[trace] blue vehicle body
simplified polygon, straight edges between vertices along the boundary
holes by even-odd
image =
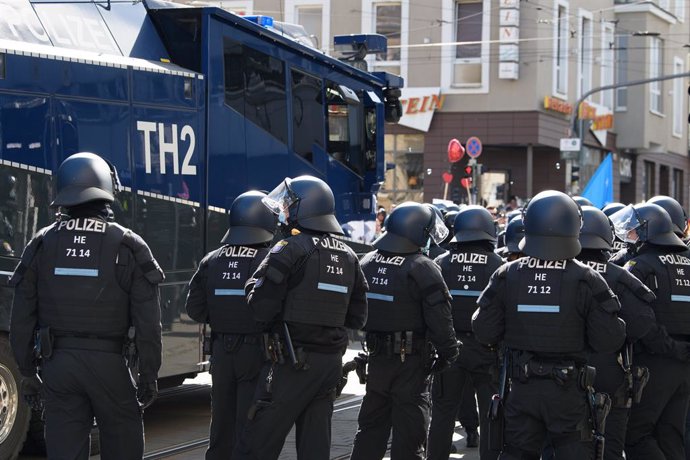
[[[185,376],[203,369],[198,327],[183,314],[187,284],[204,254],[218,245],[227,223],[226,210],[237,195],[249,189],[273,189],[284,177],[310,173],[327,181],[334,191],[339,221],[373,220],[374,195],[384,175],[383,132],[388,90],[403,86],[399,77],[362,71],[234,14],[215,8],[183,8],[163,3],[122,1],[61,3],[48,0],[0,0],[0,274],[11,274],[23,247],[37,230],[51,222],[55,210],[48,208],[53,196],[52,175],[64,158],[78,151],[92,151],[115,163],[123,188],[115,206],[116,220],[143,235],[168,276],[162,288],[165,356],[161,376]],[[4,286],[0,296],[0,331],[8,331],[12,291]]]

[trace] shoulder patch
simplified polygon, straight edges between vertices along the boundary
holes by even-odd
[[[270,251],[270,253],[275,254],[279,253],[288,245],[288,241],[286,240],[281,240],[273,246],[273,247]]]
[[[629,271],[631,271],[637,263],[636,261],[631,260],[626,263],[623,268]]]

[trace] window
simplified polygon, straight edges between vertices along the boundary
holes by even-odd
[[[377,54],[375,58],[378,61],[385,61],[393,65],[397,65],[399,69],[401,54],[401,3],[378,3],[374,5],[375,23],[375,33],[383,35],[388,38],[388,49],[386,54]]]
[[[554,54],[555,58],[554,75],[554,93],[567,98],[568,80],[568,42],[570,34],[568,16],[568,7],[567,3],[561,0],[557,0],[555,9],[554,26],[555,47]]]
[[[385,180],[378,195],[378,201],[383,207],[388,207],[392,204],[398,204],[405,201],[412,201],[423,202],[424,162],[423,154],[424,146],[424,135],[410,134],[403,134],[393,135],[388,133],[385,137],[385,160],[387,167],[385,175]]]
[[[628,42],[629,44],[628,36],[624,35],[619,35],[616,40],[616,81],[620,83],[628,81]],[[616,111],[625,111],[627,108],[627,104],[628,88],[616,88]]]
[[[656,78],[661,76],[663,72],[663,41],[657,37],[651,37],[649,67],[649,78]],[[650,109],[653,113],[662,114],[663,112],[663,96],[662,92],[663,86],[663,82],[658,81],[650,83]]]
[[[579,42],[578,46],[579,50],[578,66],[580,75],[577,93],[578,97],[589,91],[592,87],[592,62],[593,58],[592,51],[592,17],[590,12],[580,10],[579,38]]]
[[[683,90],[684,83],[684,79],[678,78],[673,80],[673,136],[682,137],[683,133],[683,126],[685,122],[684,104],[685,98],[685,94]],[[674,68],[673,73],[678,74],[683,73],[683,60],[677,57],[674,57]]]
[[[296,15],[295,19],[297,23],[303,26],[309,35],[315,38],[317,48],[322,49],[328,49],[328,43],[325,43],[322,35],[323,13],[322,7],[319,5],[305,5],[296,7]]]
[[[453,86],[481,86],[483,77],[482,72],[482,58],[483,19],[484,13],[482,0],[460,0],[455,3],[454,28],[454,42],[475,42],[477,43],[456,45],[454,55]]]
[[[685,20],[686,8],[685,4],[687,0],[675,0],[675,9],[674,14],[680,22],[684,22]]]
[[[328,137],[327,135],[327,152],[336,160],[344,164],[350,169],[361,176],[367,171],[374,170],[376,166],[375,146],[376,124],[375,107],[365,109],[363,102],[365,95],[361,91],[356,93],[343,85],[332,82],[327,82],[326,89]]]
[[[313,145],[315,144],[323,148],[324,144],[324,125],[323,118],[324,114],[323,101],[322,80],[298,71],[294,70],[291,72],[292,82],[293,113],[292,117],[293,129],[293,150],[308,161],[313,159]]]
[[[614,29],[612,24],[608,23],[604,23],[602,33],[602,42],[601,71],[601,85],[604,86],[612,85],[614,82],[614,60],[615,56],[614,51],[615,44]],[[613,90],[608,90],[601,93],[601,104],[609,108],[613,109]]]
[[[224,38],[225,99],[225,103],[243,115],[250,121],[262,128],[282,142],[287,144],[287,111],[285,73],[284,62],[227,38]]]

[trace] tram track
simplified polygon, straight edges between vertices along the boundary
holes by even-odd
[[[144,455],[143,460],[156,460],[169,458],[175,455],[194,451],[207,446],[209,441],[209,437],[206,437],[184,442],[149,452]],[[358,408],[360,407],[363,396],[359,395],[348,397],[334,403],[334,413],[336,413]],[[335,457],[331,460],[343,460],[349,458],[350,452]],[[197,387],[188,389],[187,391],[193,391],[200,388],[201,384]],[[173,395],[181,393],[173,391]]]

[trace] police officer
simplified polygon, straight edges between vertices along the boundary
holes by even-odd
[[[632,357],[632,344],[650,331],[655,318],[651,303],[655,298],[654,294],[640,281],[623,268],[607,261],[613,242],[613,227],[607,216],[600,210],[591,206],[582,206],[583,224],[580,234],[581,252],[577,258],[602,275],[609,286],[618,297],[621,304],[620,316],[626,323],[626,344],[622,350],[612,353],[593,353],[589,359],[589,364],[597,369],[594,387],[598,392],[605,392],[611,397],[612,405],[605,424],[605,460],[622,460],[629,412],[633,400],[641,390],[639,379],[643,377],[640,366],[633,366]]]
[[[616,265],[623,266],[627,260],[623,261],[624,258],[627,257],[627,251],[620,252],[626,248],[627,244],[614,233],[614,237],[609,260]],[[608,204],[602,208],[602,211],[608,218],[616,212],[625,207],[624,203],[614,202]]]
[[[477,342],[472,332],[471,317],[475,310],[478,296],[488,283],[490,277],[502,263],[501,258],[493,252],[496,239],[496,230],[491,213],[481,206],[471,205],[458,212],[454,226],[455,234],[450,252],[436,259],[453,299],[451,303],[454,329],[457,337],[463,342],[463,352],[452,366],[434,376],[432,388],[432,416],[428,442],[428,459],[447,459],[454,429],[455,415],[461,403],[461,397],[466,386],[470,389],[472,397],[477,396],[481,433],[487,433],[487,413],[492,396],[496,393],[496,386],[492,379],[492,372],[496,367],[498,358],[497,351]],[[487,435],[480,438],[480,459],[497,459],[498,451],[489,452]]]
[[[191,281],[186,306],[189,316],[194,320],[211,326],[211,340],[212,412],[209,445],[206,455],[207,460],[229,458],[236,441],[244,425],[263,361],[263,351],[261,345],[261,330],[253,318],[244,294],[244,285],[265,258],[276,229],[276,217],[261,201],[267,194],[257,191],[249,191],[238,196],[233,202],[230,209],[230,226],[222,240],[223,246],[208,254],[202,261]]]
[[[519,244],[525,234],[525,229],[522,217],[518,217],[513,219],[507,224],[505,232],[505,246],[499,250],[496,251],[499,255],[505,258],[509,262],[518,259],[524,255],[519,247]]]
[[[625,208],[610,216],[620,236],[639,243],[636,255],[624,267],[651,289],[657,297],[652,304],[657,320],[648,334],[640,340],[635,350],[634,362],[649,369],[649,380],[639,403],[632,406],[626,439],[625,453],[628,459],[685,459],[684,438],[686,412],[690,395],[690,291],[690,255],[685,245],[673,231],[673,224],[668,213],[657,204],[641,204]]]
[[[330,451],[330,428],[336,389],[341,378],[342,356],[348,344],[347,328],[360,329],[364,324],[367,313],[366,291],[367,285],[355,254],[346,244],[331,235],[343,233],[334,215],[335,203],[333,193],[326,183],[312,176],[301,176],[293,179],[287,178],[262,201],[278,216],[286,237],[275,244],[247,285],[249,303],[255,320],[263,324],[265,352],[271,359],[262,370],[254,403],[234,458],[269,460],[278,458],[286,437],[295,423],[297,428],[297,452],[300,459],[327,459]]]
[[[392,428],[393,434],[391,450],[392,458],[423,458],[429,414],[428,382],[430,372],[441,369],[457,358],[458,347],[452,325],[448,290],[438,267],[432,260],[422,254],[421,249],[429,246],[431,241],[442,241],[449,232],[442,221],[428,206],[406,201],[391,212],[387,233],[373,243],[376,250],[366,255],[362,261],[362,266],[371,290],[367,295],[369,302],[369,315],[365,326],[367,347],[370,351],[366,392],[358,417],[359,426],[355,439],[351,459],[383,459]],[[430,361],[427,337],[437,350],[438,358],[434,364]]]
[[[30,403],[35,403],[40,384],[33,355],[35,330],[40,340],[42,391],[45,401],[45,435],[49,459],[87,459],[89,455],[89,436],[95,416],[100,429],[101,456],[105,459],[141,459],[143,454],[143,430],[140,405],[146,408],[157,395],[157,375],[161,362],[161,333],[158,285],[165,277],[145,242],[135,233],[110,221],[110,206],[117,190],[117,176],[106,161],[92,153],[77,153],[66,159],[56,172],[57,195],[52,205],[61,207],[63,212],[55,223],[40,230],[29,243],[11,279],[16,288],[10,328],[10,338],[15,357],[23,376],[22,389]],[[123,357],[124,339],[129,336],[135,340],[138,353],[139,387],[134,387],[127,364],[135,367],[135,356],[130,352],[127,363]],[[136,334],[128,334],[131,325]]]
[[[589,413],[585,388],[591,386],[592,375],[585,366],[588,351],[616,352],[625,340],[625,325],[617,316],[619,302],[600,275],[574,258],[580,251],[579,234],[581,219],[578,205],[567,195],[556,191],[545,191],[536,195],[527,206],[524,218],[525,237],[518,246],[527,256],[504,265],[492,275],[490,283],[480,296],[473,320],[473,329],[477,339],[488,346],[504,342],[510,390],[505,401],[505,424],[502,460],[523,459],[538,459],[547,433],[554,446],[557,459],[583,460],[589,456],[590,447],[581,440]]]

